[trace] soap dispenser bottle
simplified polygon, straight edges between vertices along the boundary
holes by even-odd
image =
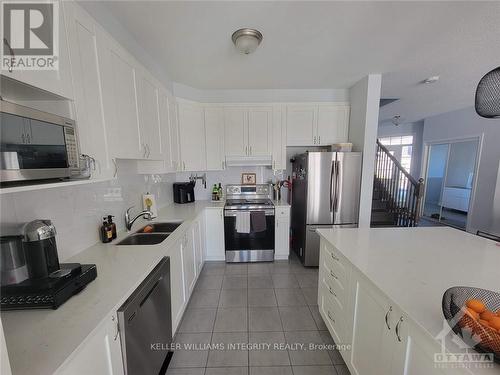
[[[112,215],[108,215],[107,217],[108,221],[108,225],[112,226],[111,227],[112,234],[112,238],[113,240],[117,238],[117,230],[116,225],[113,221],[114,216]]]
[[[113,238],[112,235],[112,228],[107,221],[107,217],[103,217],[103,222],[100,231],[101,242],[103,243],[107,243],[111,242]]]

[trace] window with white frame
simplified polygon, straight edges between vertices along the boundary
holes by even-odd
[[[413,147],[414,137],[413,135],[405,135],[401,136],[397,136],[383,137],[379,139],[382,144],[391,152],[406,170],[410,173],[411,167]]]

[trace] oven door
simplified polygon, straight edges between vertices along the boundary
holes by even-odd
[[[250,233],[239,233],[236,229],[236,217],[238,210],[224,210],[224,227],[225,239],[226,261],[266,261],[274,259],[275,237],[275,218],[274,209],[249,210],[250,212],[257,211],[262,211],[265,213],[266,227],[265,231],[256,232],[251,228]]]

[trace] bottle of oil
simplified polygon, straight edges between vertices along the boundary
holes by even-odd
[[[113,233],[112,226],[107,222],[107,218],[103,216],[103,222],[100,231],[101,242],[104,243],[108,243],[112,241],[113,237]]]

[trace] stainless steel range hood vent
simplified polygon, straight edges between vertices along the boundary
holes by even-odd
[[[226,166],[230,167],[233,166],[272,166],[272,155],[266,156],[226,156]]]

